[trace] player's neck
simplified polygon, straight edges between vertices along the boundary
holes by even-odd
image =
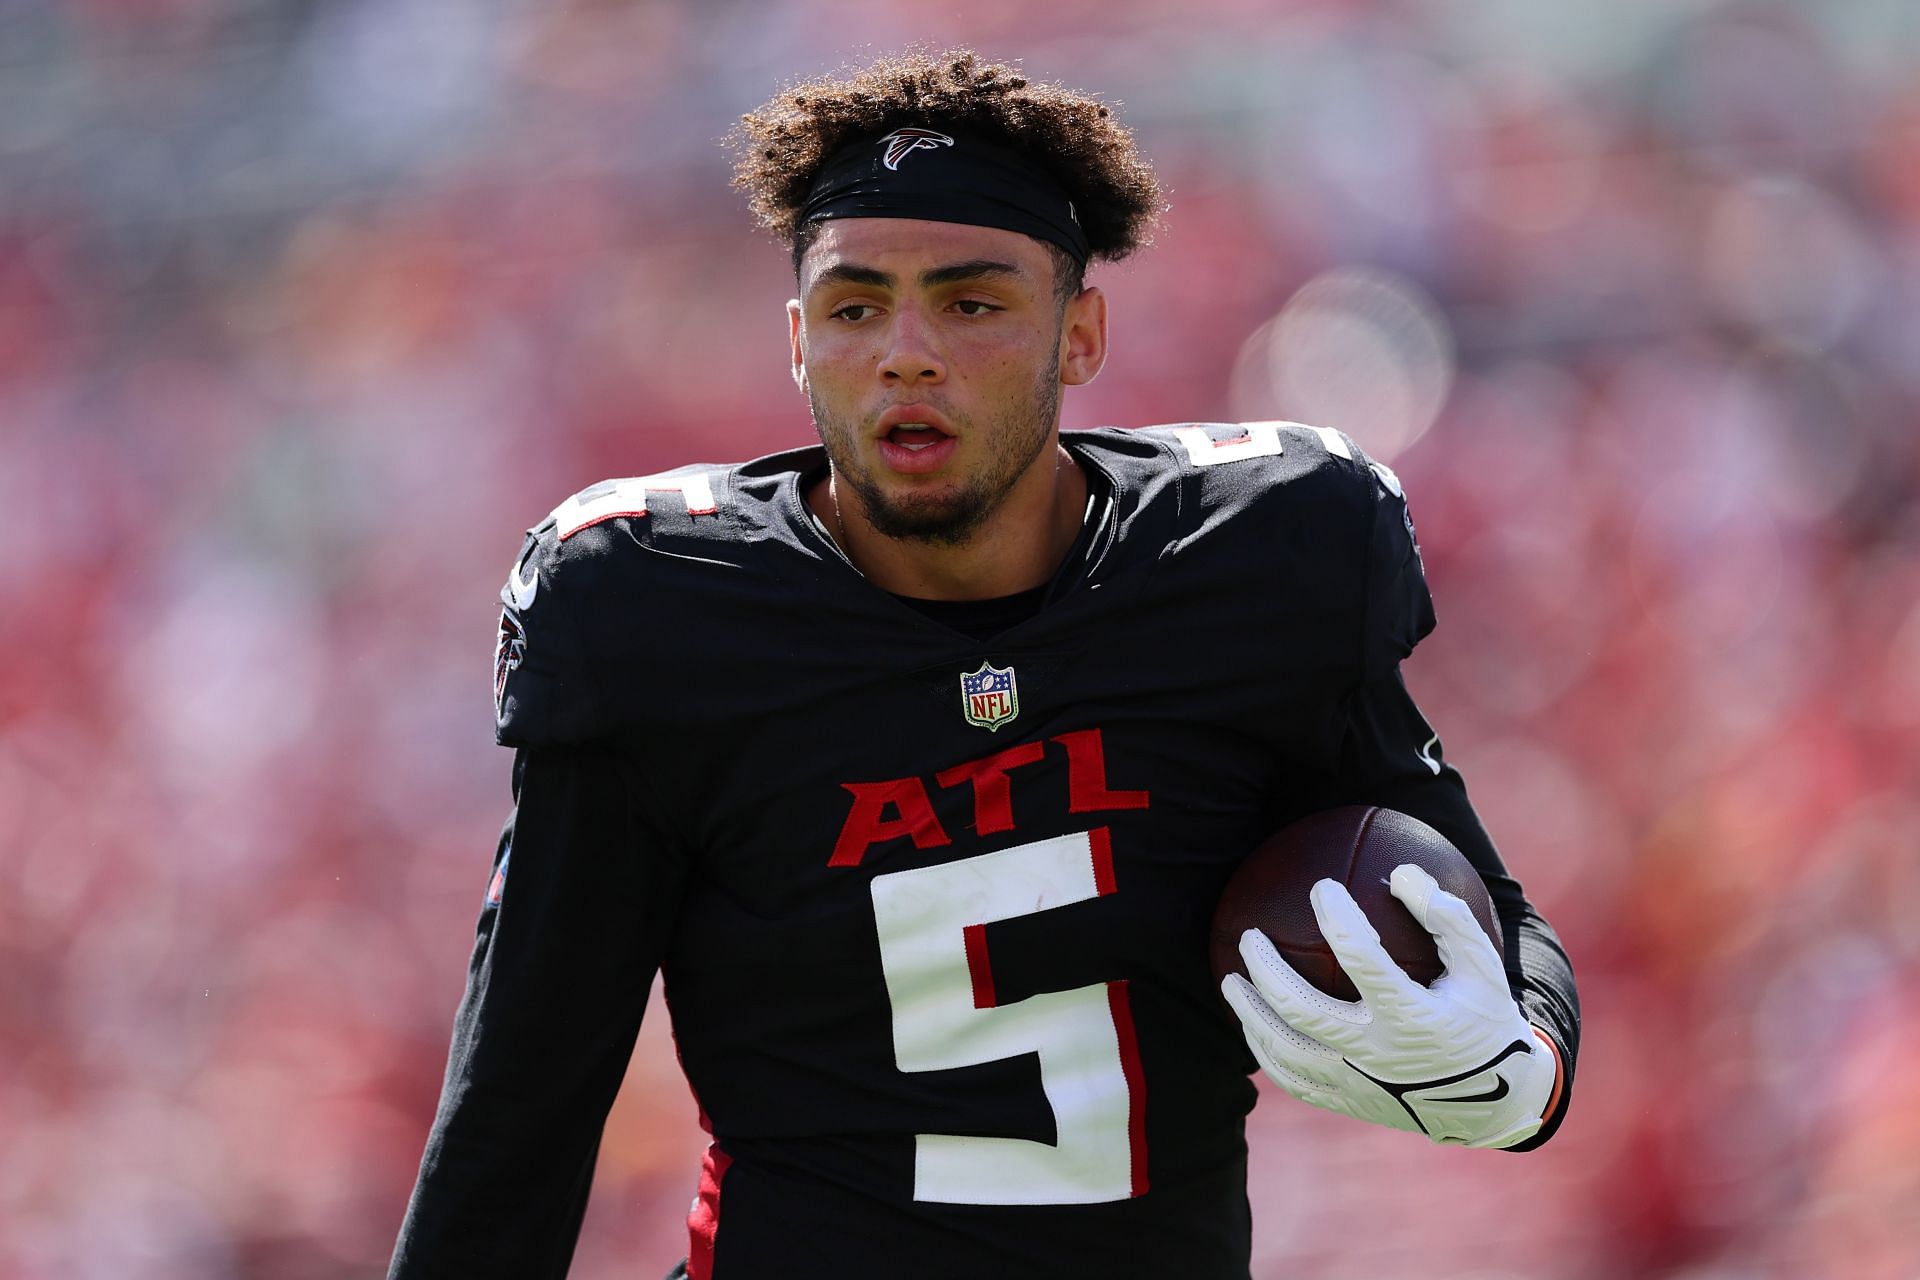
[[[968,542],[950,546],[883,535],[868,522],[856,496],[843,486],[821,484],[810,499],[852,564],[877,587],[899,595],[932,600],[994,599],[1038,587],[1050,580],[1080,533],[1089,488],[1083,469],[1062,446],[1054,446],[1050,465],[1040,464],[1006,498]]]

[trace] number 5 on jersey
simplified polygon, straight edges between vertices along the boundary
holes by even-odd
[[[1143,1084],[1126,982],[1116,981],[1033,995],[1005,1006],[996,1003],[985,925],[1114,892],[1109,834],[1105,828],[1042,840],[949,863],[879,875],[870,884],[883,966],[891,1005],[897,1065],[904,1071],[944,1070],[1037,1053],[1043,1087],[1056,1120],[1057,1142],[947,1134],[916,1134],[914,1200],[972,1204],[1087,1204],[1126,1199],[1146,1191]]]

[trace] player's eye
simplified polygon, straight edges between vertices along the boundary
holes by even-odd
[[[954,304],[965,316],[979,316],[1003,309],[978,299],[962,299]]]
[[[848,304],[829,313],[829,318],[856,322],[868,318],[867,314],[852,314],[873,312],[874,308],[868,304]]]

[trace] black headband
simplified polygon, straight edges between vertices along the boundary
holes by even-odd
[[[1090,255],[1089,243],[1073,205],[1062,187],[1047,171],[1017,152],[977,139],[912,127],[846,145],[823,162],[799,217],[802,227],[835,218],[907,218],[987,226],[1018,232],[1060,247],[1084,267]]]

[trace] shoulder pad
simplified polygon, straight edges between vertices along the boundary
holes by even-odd
[[[1331,572],[1348,582],[1357,602],[1364,591],[1360,662],[1367,678],[1377,678],[1402,660],[1434,626],[1431,602],[1403,486],[1392,468],[1369,458],[1352,437],[1333,429],[1281,420],[1240,424],[1195,423],[1141,429],[1166,444],[1184,471],[1195,508],[1184,520],[1190,538],[1234,528],[1261,539],[1260,546],[1288,545],[1309,550],[1319,572]]]
[[[1288,421],[1275,420],[1249,423],[1198,423],[1138,429],[1139,433],[1163,439],[1189,468],[1202,471],[1225,466],[1228,474],[1259,484],[1298,480],[1317,472],[1356,476],[1371,473],[1374,485],[1404,506],[1404,494],[1398,477],[1386,464],[1371,460],[1350,436],[1335,429]],[[1248,467],[1227,466],[1238,463],[1254,463]]]
[[[671,660],[672,630],[654,624],[678,610],[697,609],[701,593],[715,589],[715,571],[759,564],[768,557],[766,532],[779,521],[780,473],[761,477],[748,466],[696,464],[656,474],[599,481],[566,499],[529,532],[503,586],[494,667],[496,735],[503,744],[521,746],[580,741],[614,732],[637,712],[632,671]]]
[[[1331,503],[1357,514],[1372,486],[1355,483],[1368,470],[1364,456],[1350,438],[1335,430],[1286,421],[1264,421],[1248,423],[1190,423],[1141,428],[1137,433],[1157,440],[1177,469],[1183,491],[1189,495],[1188,528],[1211,527],[1245,514],[1252,518],[1298,520],[1304,503]],[[1314,524],[1325,525],[1327,517],[1315,516]]]
[[[567,498],[529,532],[500,593],[501,610],[494,657],[495,736],[504,745],[531,746],[582,741],[608,733],[616,717],[602,675],[621,659],[612,646],[644,644],[646,632],[640,610],[651,594],[647,544],[655,541],[661,524],[677,530],[717,517],[727,488],[725,467],[692,466],[661,474],[600,481]]]

